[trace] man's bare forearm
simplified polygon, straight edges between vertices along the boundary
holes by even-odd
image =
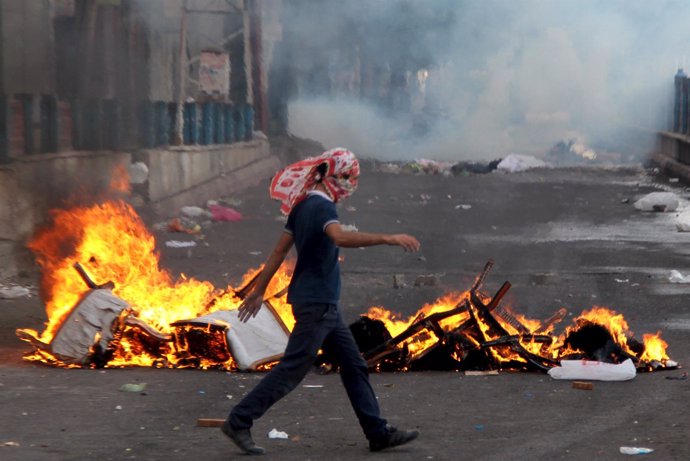
[[[335,242],[337,246],[345,248],[354,248],[378,245],[390,244],[390,235],[388,234],[357,232],[343,232]]]

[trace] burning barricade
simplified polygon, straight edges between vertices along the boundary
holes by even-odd
[[[53,215],[54,226],[37,235],[30,245],[43,269],[42,289],[49,321],[44,332],[17,330],[18,336],[34,346],[25,358],[58,366],[90,367],[150,366],[154,367],[241,370],[269,369],[281,356],[295,322],[285,296],[291,269],[282,266],[267,289],[275,295],[266,300],[258,316],[245,323],[238,321],[237,309],[259,274],[260,268],[246,274],[241,288],[217,289],[211,284],[182,276],[178,281],[159,268],[154,239],[133,209],[124,202],[107,202],[96,206],[56,211]],[[554,328],[568,314],[563,308],[544,321],[527,319],[500,303],[512,285],[506,281],[491,298],[481,288],[494,262],[489,262],[468,291],[449,294],[423,307],[413,316],[405,320],[382,308],[373,307],[350,326],[361,352],[372,369],[380,371],[419,370],[516,370],[548,372],[569,360],[585,360],[616,364],[630,360],[637,370],[661,370],[678,366],[666,354],[667,344],[657,335],[644,335],[642,342],[634,339],[622,315],[598,306],[582,314],[558,336]],[[321,355],[317,362],[325,369],[331,369],[329,357]]]

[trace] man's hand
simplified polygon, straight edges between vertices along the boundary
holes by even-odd
[[[405,251],[410,252],[417,252],[420,248],[420,242],[414,237],[407,234],[393,234],[389,236],[389,240],[388,244],[401,246]]]
[[[251,318],[256,316],[262,306],[263,300],[263,293],[253,292],[245,298],[241,304],[238,309],[238,317],[241,322],[247,322]]]

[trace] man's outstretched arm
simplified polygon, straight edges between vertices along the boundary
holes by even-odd
[[[255,286],[239,307],[239,318],[242,322],[246,322],[250,318],[256,316],[262,305],[266,290],[272,278],[285,259],[294,242],[292,234],[283,231],[273,251],[267,260],[262,271],[259,276]]]
[[[342,229],[341,225],[337,223],[331,223],[326,227],[325,232],[334,242],[337,246],[345,248],[354,248],[381,245],[395,245],[400,246],[406,251],[418,251],[420,248],[420,243],[416,238],[407,234],[390,234],[370,233],[346,231]]]

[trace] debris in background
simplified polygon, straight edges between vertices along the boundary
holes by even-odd
[[[196,241],[183,241],[171,240],[165,242],[166,247],[173,248],[188,248],[197,246],[197,245]]]
[[[679,213],[676,217],[676,227],[679,232],[690,232],[690,212]]]
[[[415,287],[423,286],[427,286],[434,287],[440,285],[440,280],[438,275],[432,275],[421,275],[417,277],[414,282]]]
[[[20,286],[11,286],[7,287],[0,285],[0,299],[14,299],[27,296],[31,293],[30,289]]]
[[[488,370],[484,371],[480,370],[468,370],[464,372],[465,376],[488,376],[497,375],[499,374],[498,370]]]
[[[524,171],[536,168],[547,168],[551,165],[533,156],[511,153],[504,158],[497,166],[497,171],[509,172],[511,173]]]
[[[274,428],[268,433],[268,438],[273,439],[287,439],[289,438],[287,433],[278,430]]]
[[[489,173],[497,169],[498,166],[502,159],[497,159],[487,163],[472,162],[468,162],[462,161],[458,162],[451,167],[451,171],[454,175],[471,174],[484,174]]]
[[[588,148],[583,144],[574,139],[566,141],[560,141],[551,148],[547,154],[548,159],[555,164],[560,165],[568,165],[589,163],[597,159],[597,153],[593,150]]]
[[[624,447],[620,447],[620,453],[622,454],[633,455],[644,454],[648,454],[654,451],[654,450],[650,448],[640,447],[628,447],[622,446]]]
[[[147,383],[129,383],[125,384],[120,387],[120,391],[127,392],[131,392],[135,393],[142,392],[146,389]]]
[[[684,276],[683,274],[676,270],[672,270],[669,276],[668,280],[672,283],[690,283],[690,276]]]
[[[666,379],[671,380],[686,380],[688,379],[688,375],[687,372],[685,372],[678,376],[666,376]]]
[[[576,389],[587,390],[593,390],[593,384],[589,382],[579,381],[573,381],[572,383],[572,387]]]
[[[679,200],[675,193],[669,192],[652,192],[637,200],[633,205],[635,209],[642,211],[671,212],[676,210],[679,205]]]
[[[202,427],[220,427],[225,421],[225,419],[200,418],[198,418],[197,421],[197,426]]]
[[[129,180],[131,184],[141,184],[145,183],[148,179],[149,173],[149,168],[145,163],[141,162],[137,162],[130,164],[128,168]]]
[[[358,230],[358,229],[355,225],[347,224],[342,224],[341,227],[342,230],[348,232],[357,232]]]
[[[405,288],[406,286],[405,278],[404,274],[394,274],[393,277],[393,287],[397,289]]]
[[[200,233],[201,229],[200,225],[196,223],[183,222],[183,220],[179,218],[173,218],[168,224],[168,230],[171,232],[182,232],[190,234],[195,234]]]
[[[243,215],[236,210],[232,208],[224,207],[220,205],[209,205],[209,210],[210,210],[213,221],[222,221],[235,222],[243,220]]]

